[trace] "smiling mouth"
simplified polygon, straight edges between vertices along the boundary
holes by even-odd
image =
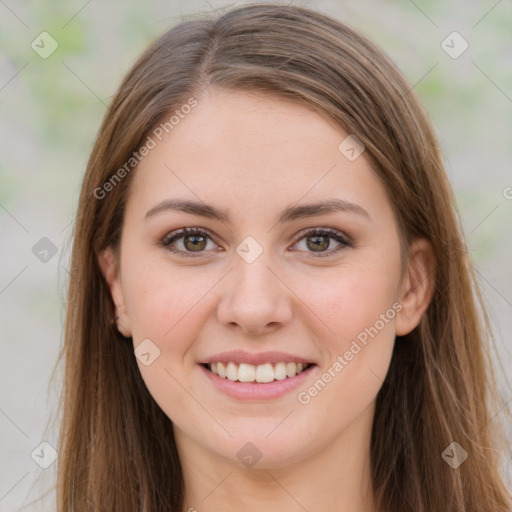
[[[309,368],[316,365],[313,363],[309,363],[305,364],[292,362],[290,363],[281,362],[273,364],[269,363],[259,365],[255,365],[243,363],[238,364],[233,362],[225,363],[218,362],[216,363],[206,363],[202,365],[208,370],[222,378],[235,382],[242,382],[269,383],[275,381],[284,380],[295,377]]]

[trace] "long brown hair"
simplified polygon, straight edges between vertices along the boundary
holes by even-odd
[[[146,50],[126,76],[105,115],[83,179],[74,231],[63,352],[65,366],[57,484],[58,512],[113,511],[182,512],[183,480],[171,421],[157,405],[142,380],[131,345],[112,325],[113,305],[108,288],[98,266],[97,255],[108,246],[118,250],[126,197],[136,166],[98,194],[143,143],[157,124],[194,97],[199,103],[205,87],[260,92],[295,101],[327,115],[365,144],[367,157],[385,185],[405,241],[424,236],[433,244],[437,264],[434,296],[418,327],[410,335],[397,338],[388,374],[378,394],[371,440],[372,481],[379,512],[509,512],[512,498],[500,473],[498,421],[491,416],[499,407],[497,388],[488,353],[492,336],[455,208],[454,197],[444,170],[440,150],[428,118],[416,94],[389,58],[365,37],[336,20],[309,9],[289,5],[259,4],[234,8],[221,15],[188,20],[167,31]],[[441,454],[455,441],[469,454],[458,468],[450,467]]]

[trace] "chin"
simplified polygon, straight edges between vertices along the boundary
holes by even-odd
[[[306,434],[291,437],[286,434],[286,429],[281,433],[274,432],[267,436],[271,429],[263,436],[256,436],[249,427],[244,433],[241,429],[234,438],[224,443],[210,446],[211,450],[238,467],[257,470],[264,469],[268,470],[282,468],[298,463],[318,451],[318,446],[308,446],[312,438]]]

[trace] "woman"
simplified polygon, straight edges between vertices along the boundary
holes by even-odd
[[[66,363],[58,484],[58,510],[186,511],[233,510],[419,512],[510,511],[510,495],[499,473],[497,422],[492,415],[498,401],[492,370],[486,358],[489,333],[486,317],[478,314],[479,295],[435,136],[422,105],[393,63],[367,39],[334,19],[301,7],[257,4],[234,9],[216,19],[204,18],[182,23],[152,43],[125,78],[105,115],[82,185],[73,247],[64,352]]]

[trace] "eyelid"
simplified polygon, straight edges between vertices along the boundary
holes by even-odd
[[[188,235],[204,235],[212,240],[215,244],[219,245],[216,241],[216,236],[211,231],[206,228],[198,227],[187,227],[178,229],[166,234],[158,243],[158,244],[166,249],[170,252],[179,256],[188,257],[198,257],[203,256],[207,253],[204,251],[200,251],[196,254],[192,251],[184,251],[172,248],[171,247],[171,243],[187,236]]]
[[[328,236],[342,245],[327,251],[321,251],[316,253],[313,251],[305,251],[317,258],[328,257],[335,254],[348,247],[353,247],[353,243],[351,237],[340,231],[334,228],[326,227],[309,227],[299,232],[294,238],[293,246],[308,236]],[[218,245],[216,241],[216,237],[211,231],[206,228],[198,227],[188,227],[175,230],[167,234],[159,241],[159,245],[165,248],[174,254],[185,257],[200,257],[205,255],[208,251],[199,251],[195,253],[192,251],[184,251],[171,248],[171,243],[189,235],[205,235]],[[303,251],[293,251],[297,253]]]
[[[295,237],[295,243],[306,236],[312,236],[315,234],[327,235],[332,237],[341,239],[341,241],[347,245],[352,245],[352,239],[348,235],[341,231],[337,229],[328,227],[313,227],[311,228],[306,228],[298,233]]]
[[[200,227],[186,227],[174,230],[166,234],[162,239],[162,243],[168,243],[174,239],[177,239],[183,236],[197,234],[205,234],[213,240],[217,237],[210,231],[206,228]]]
[[[350,237],[337,229],[326,227],[315,227],[311,228],[307,228],[298,233],[295,238],[294,245],[303,239],[309,236],[326,236],[334,240],[340,244],[338,247],[324,251],[317,252],[311,251],[306,251],[307,255],[312,255],[316,259],[327,258],[336,256],[348,247],[353,247],[354,245]],[[293,251],[296,252],[303,252],[301,251]]]

